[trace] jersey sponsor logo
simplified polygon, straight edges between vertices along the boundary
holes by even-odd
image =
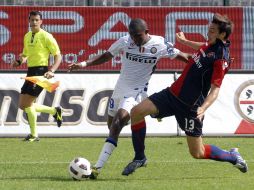
[[[235,107],[237,111],[241,117],[249,122],[254,123],[254,79],[246,81],[240,85],[236,91],[235,95],[234,100]]]
[[[202,65],[199,60],[200,60],[200,55],[198,53],[194,53],[192,56],[192,58],[198,68],[201,68],[202,66]]]
[[[142,63],[155,64],[157,60],[157,57],[142,56],[140,55],[130,53],[126,52],[126,59],[130,60],[130,61]]]
[[[204,51],[202,50],[204,49],[200,49],[200,51],[203,57],[206,57],[206,55]]]

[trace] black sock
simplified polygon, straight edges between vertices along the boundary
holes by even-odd
[[[132,138],[133,146],[135,151],[135,155],[134,160],[141,160],[145,158],[145,152],[144,154],[145,146],[145,141],[146,131],[146,127],[142,127],[144,128],[141,128],[137,130],[132,130]]]

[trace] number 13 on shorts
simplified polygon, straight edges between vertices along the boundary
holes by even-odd
[[[186,118],[185,119],[185,131],[193,131],[195,127],[195,120],[194,119]]]

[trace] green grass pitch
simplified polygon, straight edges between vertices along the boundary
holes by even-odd
[[[204,138],[205,143],[217,145],[224,149],[229,149],[233,147],[239,147],[239,151],[248,163],[249,168],[249,172],[244,174],[230,164],[226,163],[207,160],[195,160],[189,155],[185,137],[173,138],[166,138],[148,137],[146,140],[146,154],[148,158],[148,163],[147,167],[138,169],[134,174],[127,177],[121,175],[122,170],[125,166],[133,157],[133,152],[130,138],[120,138],[118,147],[102,171],[97,180],[77,181],[73,181],[68,174],[67,169],[69,163],[74,157],[79,156],[85,157],[94,164],[98,156],[105,139],[103,138],[41,138],[41,142],[22,142],[20,138],[0,138],[0,190],[86,190],[121,190],[126,189],[145,190],[176,190],[180,189],[187,190],[228,190],[254,190],[254,138]]]

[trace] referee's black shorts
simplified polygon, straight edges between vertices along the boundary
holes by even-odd
[[[43,88],[29,81],[25,81],[21,89],[21,94],[28,94],[32,96],[38,97],[41,92],[42,92]],[[27,76],[42,76],[48,71],[48,67],[46,66],[41,66],[37,67],[29,67],[28,69]]]

